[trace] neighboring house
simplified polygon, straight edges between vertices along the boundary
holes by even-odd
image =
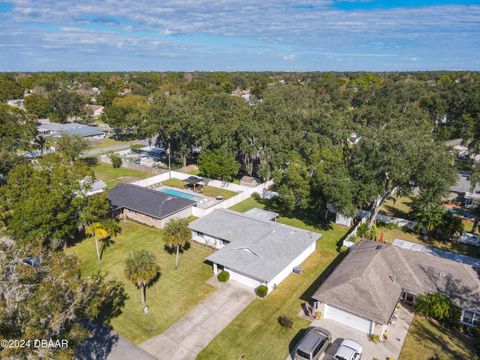
[[[254,212],[249,214],[236,212],[230,210],[220,209],[192,222],[189,226],[193,233],[192,240],[220,249],[205,259],[212,264],[214,274],[217,274],[219,268],[229,272],[231,279],[252,288],[256,288],[260,285],[266,285],[270,291],[274,289],[298,266],[310,255],[315,251],[316,241],[321,235],[316,233],[264,219],[274,218],[273,213],[258,209]]]
[[[104,107],[100,105],[95,105],[87,104],[89,105],[85,105],[85,108],[88,113],[95,118],[97,118],[100,116],[104,113]]]
[[[127,184],[119,183],[116,187],[109,191],[107,197],[111,206],[111,212],[113,216],[118,216],[151,226],[163,228],[171,219],[186,218],[192,215],[192,208],[195,203],[194,201],[166,194],[159,191],[131,184]]]
[[[475,259],[446,252],[434,251],[420,245],[398,240],[391,245],[365,240],[354,247],[346,257],[329,276],[314,294],[315,305],[324,318],[328,318],[366,333],[382,335],[392,321],[397,304],[402,301],[408,304],[414,304],[417,296],[426,293],[441,293],[451,298],[454,303],[462,309],[461,323],[472,326],[480,323],[480,287],[479,270],[480,262],[476,263]]]
[[[94,139],[101,139],[105,138],[106,132],[102,129],[98,127],[90,126],[85,125],[77,123],[69,123],[63,124],[51,122],[41,123],[37,127],[38,133],[43,136],[60,137],[64,135],[77,136]]]
[[[9,100],[7,101],[7,105],[8,105],[19,108],[24,110],[25,109],[24,104],[24,99],[12,99],[14,100]]]
[[[471,173],[467,172],[460,172],[458,175],[457,182],[450,189],[451,192],[457,195],[460,195],[460,201],[466,208],[471,208],[475,206],[475,202],[480,199],[480,184],[476,184],[476,185],[472,192],[470,179]]]

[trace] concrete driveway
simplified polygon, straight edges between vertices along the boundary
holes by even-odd
[[[398,319],[394,325],[390,325],[388,329],[389,337],[386,341],[376,344],[370,341],[369,336],[365,333],[354,329],[330,319],[314,320],[310,325],[323,328],[329,330],[332,334],[332,343],[327,349],[324,355],[318,360],[332,360],[343,339],[351,339],[361,344],[363,351],[362,359],[370,359],[374,358],[383,360],[391,357],[398,359],[410,325],[414,315],[405,308],[401,306],[398,312]],[[292,359],[292,353],[287,359]]]
[[[218,289],[206,299],[198,305],[191,311],[180,319],[163,333],[157,336],[147,340],[139,345],[144,350],[160,360],[193,360],[227,325],[255,299],[254,291],[235,282],[219,283],[215,280],[216,285]]]

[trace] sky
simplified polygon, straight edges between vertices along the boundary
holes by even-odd
[[[6,1],[0,0],[0,71],[288,71],[405,71],[428,70],[480,70],[480,0],[426,0],[422,1],[332,0],[301,1],[279,0],[74,0],[22,0]]]

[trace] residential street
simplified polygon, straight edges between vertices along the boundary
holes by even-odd
[[[87,150],[82,153],[82,157],[93,157],[107,153],[113,151],[118,151],[122,150],[127,149],[131,146],[137,144],[148,145],[148,141],[146,140],[136,140],[126,143],[117,145],[113,145],[100,148],[93,149]]]

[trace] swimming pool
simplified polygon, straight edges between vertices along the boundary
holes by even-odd
[[[461,209],[457,208],[447,208],[446,210],[451,213],[453,213],[453,214],[470,220],[474,220],[476,216],[473,213],[466,210]]]
[[[169,195],[186,199],[198,202],[204,198],[197,196],[187,193],[174,189],[169,188],[165,188],[165,189],[158,190],[161,192]]]

